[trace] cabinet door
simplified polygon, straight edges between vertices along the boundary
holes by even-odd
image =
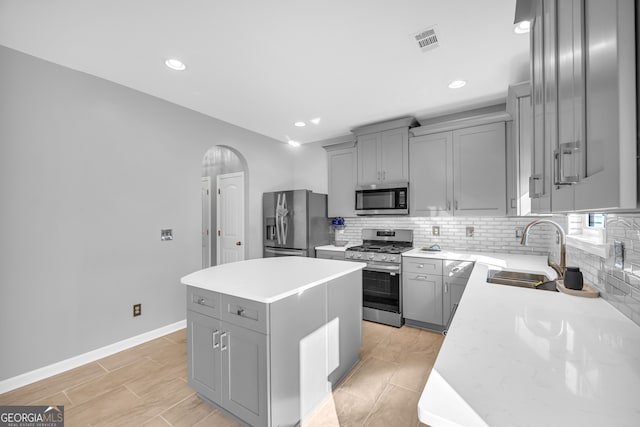
[[[355,189],[357,182],[357,152],[355,148],[350,148],[341,150],[331,151],[327,153],[328,157],[328,217],[355,217]]]
[[[472,127],[453,131],[454,193],[454,215],[485,216],[504,216],[506,212],[506,155],[505,122],[496,123]]]
[[[357,141],[358,180],[358,184],[362,185],[376,183],[380,182],[382,177],[380,172],[379,157],[380,133],[373,133],[375,134],[370,134],[358,136]]]
[[[403,280],[403,316],[408,319],[440,325],[443,325],[442,300],[442,276],[434,275],[406,274],[405,272]]]
[[[221,324],[219,320],[188,310],[187,314],[188,352],[188,383],[195,390],[215,403],[219,403],[221,395],[221,361],[220,344]]]
[[[228,323],[221,322],[225,333],[221,335],[220,340],[222,359],[222,389],[220,405],[249,424],[255,426],[266,426],[268,422],[267,399],[267,336],[263,334]]]
[[[555,29],[550,21],[555,18],[555,5],[553,9],[553,14],[549,15],[548,6],[550,2],[545,0],[534,2],[534,17],[531,28],[531,54],[532,58],[531,65],[532,89],[532,134],[531,175],[529,181],[529,194],[531,199],[531,208],[533,213],[548,213],[551,209],[551,193],[550,146],[548,142],[549,134],[545,135],[545,123],[547,118],[545,106],[545,100],[551,101],[545,91],[545,67],[555,67],[555,60],[553,56],[545,57],[545,45],[548,49],[555,40]],[[553,79],[554,71],[550,74],[547,69],[548,78]],[[547,122],[547,131],[551,130]],[[553,108],[552,104],[546,108]]]
[[[389,182],[395,182],[408,181],[409,177],[408,135],[408,128],[401,128],[381,132],[379,156],[379,161],[382,181]]]
[[[453,312],[454,308],[460,301],[468,280],[468,278],[458,278],[460,277],[449,278],[445,277],[443,285],[443,323],[447,325]]]
[[[630,0],[620,0],[608,2],[586,0],[584,13],[586,80],[586,143],[582,148],[580,181],[575,187],[575,210],[615,208],[636,208],[637,201],[636,106],[635,100],[636,88],[634,13],[634,2]]]
[[[452,214],[453,186],[453,148],[451,132],[442,132],[434,134],[411,138],[410,143],[411,156],[410,161],[410,190],[410,213],[415,216],[439,216]]]

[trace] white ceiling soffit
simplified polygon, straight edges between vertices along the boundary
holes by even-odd
[[[528,79],[528,36],[513,34],[515,0],[350,0],[309,1],[305,0],[260,1],[162,0],[32,0],[28,1],[0,0],[0,44],[158,97],[282,141],[292,139],[305,143],[349,134],[349,129],[374,122],[405,116],[421,117],[504,101],[509,84]],[[415,34],[436,26],[439,46],[424,53],[416,47]],[[163,66],[167,58],[181,59],[188,67],[180,73]],[[467,87],[453,91],[447,87],[450,80],[466,79]],[[306,127],[294,127],[296,121],[306,121]],[[322,118],[318,125],[308,122],[315,117]]]

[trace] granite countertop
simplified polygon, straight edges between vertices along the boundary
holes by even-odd
[[[254,259],[219,265],[195,272],[181,278],[181,283],[229,295],[264,303],[271,303],[315,286],[364,268],[367,264],[358,262],[322,259],[291,256],[293,257],[278,257]]]
[[[475,261],[475,265],[449,330],[419,402],[418,409],[420,421],[432,426],[584,426],[637,426],[640,422],[640,327],[601,298],[582,298],[559,293],[486,283],[487,270],[493,268],[544,273],[553,278],[556,274],[546,263],[546,257],[521,255],[453,252],[428,253],[415,249],[403,255],[421,257]]]

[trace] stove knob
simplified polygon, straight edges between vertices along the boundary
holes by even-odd
[[[383,261],[387,260],[387,256],[385,255],[384,254],[381,258],[382,262]],[[394,258],[392,257],[390,260],[391,260]]]
[[[368,257],[369,260],[373,260],[374,258],[374,254],[370,254]]]
[[[356,258],[361,259],[362,258],[362,254],[358,254],[357,253]]]

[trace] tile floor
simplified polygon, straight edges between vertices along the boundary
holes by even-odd
[[[64,405],[66,426],[115,426],[240,426],[237,422],[198,398],[186,381],[186,329],[176,332],[102,359],[27,386],[0,395],[0,405]],[[418,426],[417,403],[443,341],[442,335],[405,326],[399,329],[370,322],[363,321],[363,342],[360,352],[361,361],[304,423],[302,427],[355,426]]]

